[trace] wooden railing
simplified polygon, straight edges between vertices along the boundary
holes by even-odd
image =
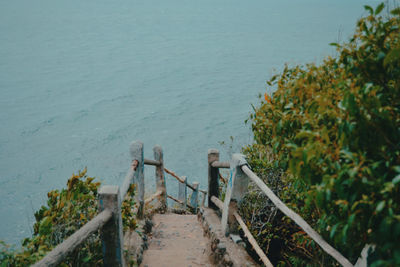
[[[122,252],[123,244],[122,227],[120,194],[118,186],[102,186],[98,193],[100,213],[96,216],[63,242],[58,245],[41,260],[32,266],[56,266],[64,260],[67,255],[86,240],[92,234],[100,229],[103,248],[103,257],[104,265],[109,266],[123,266],[125,265]]]
[[[219,162],[219,151],[211,148],[208,152],[208,191],[200,190],[198,182],[188,183],[187,177],[178,175],[164,167],[163,152],[160,146],[153,147],[154,159],[144,159],[143,154],[143,143],[136,141],[131,144],[130,151],[132,162],[121,187],[108,185],[102,186],[98,193],[99,214],[63,242],[56,247],[34,266],[55,266],[64,260],[67,255],[86,240],[93,233],[100,230],[103,249],[103,261],[105,266],[125,266],[125,261],[123,255],[123,232],[121,214],[121,204],[131,185],[136,183],[136,207],[133,207],[139,219],[143,218],[145,205],[157,200],[160,209],[164,211],[167,207],[167,198],[177,202],[182,209],[190,208],[193,212],[197,212],[199,193],[204,194],[200,206],[205,206],[205,199],[208,194],[208,207],[215,209],[222,209],[221,223],[223,231],[228,234],[229,230],[228,224],[234,220],[238,222],[249,241],[265,266],[273,266],[254,238],[236,210],[235,202],[239,202],[247,191],[249,180],[253,181],[284,214],[295,221],[322,249],[345,267],[354,266],[343,255],[330,245],[300,216],[286,206],[250,168],[243,155],[234,153],[230,162]],[[151,196],[145,199],[144,165],[155,166],[155,178],[156,190]],[[226,183],[225,202],[219,201],[219,180],[223,179],[219,172],[219,168],[230,168],[230,176]],[[164,172],[170,175],[179,182],[177,199],[167,193]],[[187,188],[193,190],[188,204],[188,197]]]
[[[186,176],[179,177],[178,175],[171,171],[165,168],[164,167],[165,172],[172,176],[174,178],[179,182],[178,193],[178,199],[175,198],[169,195],[167,197],[176,202],[180,204],[181,208],[186,209],[187,207],[191,208],[194,212],[196,212],[198,208],[198,204],[199,192],[203,194],[201,204],[201,206],[204,206],[207,193],[207,191],[201,190],[199,188],[199,182],[193,182],[193,184],[192,185],[188,183],[187,178]],[[191,189],[192,193],[190,199],[190,205],[187,201],[188,197],[187,188]]]
[[[173,172],[164,167],[163,152],[160,146],[153,147],[154,160],[143,158],[143,142],[136,141],[131,144],[130,151],[132,162],[121,187],[108,185],[102,186],[98,193],[99,214],[92,219],[77,231],[52,250],[41,260],[32,266],[34,267],[51,266],[56,266],[64,260],[66,256],[81,244],[88,239],[90,235],[100,230],[101,236],[104,266],[126,266],[123,254],[123,232],[121,214],[121,204],[132,184],[136,184],[136,207],[132,207],[138,219],[142,219],[144,216],[145,205],[150,203],[158,199],[159,209],[167,209],[167,197],[179,203],[182,208],[190,207],[195,213],[198,208],[198,196],[199,192],[203,193],[202,207],[204,204],[207,191],[199,190],[199,183],[188,184],[186,177],[180,177]],[[144,165],[150,165],[155,167],[156,192],[146,199],[145,198]],[[164,171],[179,181],[179,190],[178,199],[167,194]],[[193,191],[190,200],[190,205],[187,201],[187,187]]]
[[[209,207],[222,210],[221,222],[223,231],[227,234],[229,233],[228,221],[232,221],[232,217],[236,219],[242,228],[246,236],[265,266],[273,266],[268,258],[258,245],[236,210],[236,207],[231,200],[235,200],[237,203],[241,200],[248,189],[249,180],[253,181],[261,190],[272,201],[275,206],[287,216],[293,220],[327,253],[343,266],[349,267],[354,265],[338,251],[326,242],[304,219],[284,204],[273,192],[250,168],[247,162],[242,154],[234,154],[230,162],[219,162],[219,151],[211,148],[208,152],[208,180],[209,184],[208,193]],[[218,198],[220,193],[218,183],[220,177],[219,168],[230,168],[230,175],[226,189],[224,203]],[[356,266],[362,266],[362,264],[356,264]],[[361,262],[360,258],[358,262]]]

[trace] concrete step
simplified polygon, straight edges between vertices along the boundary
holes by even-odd
[[[149,241],[149,246],[143,255],[143,261],[140,266],[154,267],[171,266],[213,266],[209,258],[207,248],[209,240],[204,236],[202,227],[198,221],[196,215],[161,214],[154,214],[153,221],[154,224],[152,234]]]

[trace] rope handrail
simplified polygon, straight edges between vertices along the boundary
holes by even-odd
[[[113,214],[110,209],[105,209],[93,218],[73,234],[61,243],[48,253],[45,257],[35,264],[34,263],[33,267],[56,266],[71,252],[77,247],[81,244],[93,233],[100,229],[111,219]]]

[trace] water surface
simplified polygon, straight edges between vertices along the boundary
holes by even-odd
[[[151,158],[153,145],[160,144],[164,149],[166,166],[181,175],[187,175],[190,181],[199,180],[201,188],[206,188],[207,174],[207,148],[217,147],[224,153],[221,158],[228,159],[229,146],[220,146],[218,142],[234,137],[234,150],[251,141],[251,132],[244,122],[251,110],[251,103],[257,104],[257,94],[265,92],[265,81],[286,62],[296,64],[322,60],[324,56],[336,54],[328,43],[346,39],[354,29],[355,22],[363,13],[362,5],[368,3],[374,5],[379,1],[315,0],[292,1],[254,0],[125,0],[117,1],[95,0],[1,0],[0,6],[0,239],[16,244],[31,233],[34,211],[46,201],[46,193],[50,190],[63,187],[71,174],[87,166],[89,175],[97,177],[108,184],[121,184],[130,161],[128,150],[130,141],[141,140],[145,143],[145,156]],[[174,191],[175,181],[167,177],[168,191]],[[152,184],[153,169],[147,168],[148,185]]]

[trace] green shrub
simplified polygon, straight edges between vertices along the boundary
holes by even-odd
[[[94,182],[94,177],[87,177],[86,170],[72,175],[68,181],[66,189],[49,191],[48,195],[47,206],[42,206],[35,214],[34,232],[32,237],[23,240],[21,250],[11,250],[4,242],[0,243],[2,247],[0,254],[0,258],[1,266],[27,266],[34,263],[43,257],[56,246],[79,229],[98,214],[98,209],[97,192],[101,182]],[[93,234],[81,245],[72,252],[63,262],[60,266],[102,266],[102,259],[101,242],[99,232]],[[134,230],[136,227],[136,222],[131,210],[134,204],[134,186],[130,187],[126,200],[122,204],[122,217],[125,230],[129,229]]]
[[[355,34],[346,45],[334,44],[338,50],[338,58],[327,58],[321,65],[309,64],[305,66],[285,67],[282,74],[273,77],[267,84],[277,89],[271,98],[268,94],[251,116],[255,144],[244,149],[250,159],[250,163],[257,169],[282,169],[285,174],[284,182],[291,192],[281,192],[280,197],[303,216],[311,224],[316,227],[323,236],[353,262],[358,258],[363,247],[367,244],[376,245],[372,266],[391,266],[400,265],[400,100],[400,8],[393,9],[388,17],[380,15],[385,5],[381,3],[374,11],[370,6],[365,7],[369,15],[359,20]]]

